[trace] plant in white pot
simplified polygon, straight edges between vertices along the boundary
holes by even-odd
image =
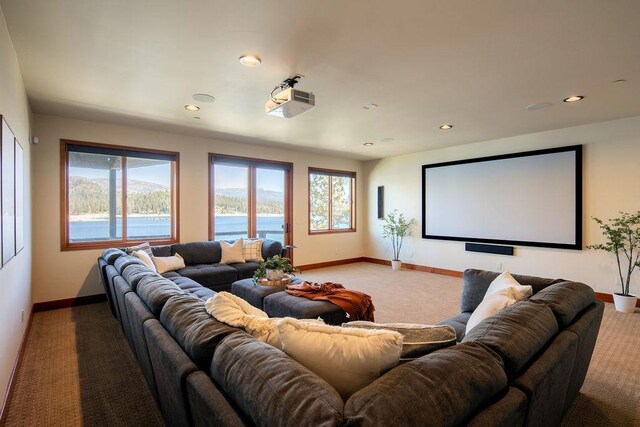
[[[383,231],[383,237],[391,239],[393,254],[393,258],[391,262],[393,270],[400,270],[402,263],[400,260],[400,254],[403,242],[405,237],[411,235],[411,227],[414,223],[414,219],[407,220],[402,213],[399,213],[397,209],[396,209],[387,214],[388,215],[384,218]]]
[[[619,212],[620,216],[616,218],[610,219],[606,222],[596,217],[592,217],[595,222],[599,225],[606,239],[605,243],[601,244],[587,245],[589,249],[601,250],[612,253],[616,256],[621,286],[621,292],[613,295],[616,309],[623,312],[630,313],[635,311],[637,296],[630,294],[630,284],[633,273],[636,267],[640,267],[640,211],[634,214],[630,214],[625,212]]]
[[[292,265],[289,258],[278,256],[280,255],[275,255],[261,262],[259,266],[256,270],[253,277],[255,283],[258,283],[260,279],[265,278],[270,281],[275,281],[282,280],[285,274],[294,275],[294,272],[300,272],[300,270]]]

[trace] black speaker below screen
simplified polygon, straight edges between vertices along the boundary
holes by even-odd
[[[465,251],[479,252],[513,256],[514,254],[514,247],[510,246],[502,246],[486,244],[470,243],[465,243]]]

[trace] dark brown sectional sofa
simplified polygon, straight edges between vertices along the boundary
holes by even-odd
[[[114,299],[120,308],[119,320],[169,426],[231,426],[250,425],[273,426],[378,426],[382,425],[433,426],[473,425],[478,426],[558,425],[578,393],[586,374],[603,313],[603,303],[595,301],[592,289],[584,284],[567,281],[515,276],[523,284],[532,284],[535,294],[530,299],[516,303],[482,322],[465,337],[462,332],[470,311],[479,303],[496,273],[469,269],[464,274],[463,313],[443,322],[457,327],[460,344],[434,352],[394,368],[344,402],[331,386],[281,351],[258,340],[243,331],[218,322],[205,312],[204,301],[215,292],[187,282],[188,278],[164,278],[150,271],[133,257],[106,251],[102,259],[118,273],[107,279],[116,282]]]

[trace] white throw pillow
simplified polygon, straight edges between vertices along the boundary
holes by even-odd
[[[514,295],[518,301],[519,300],[532,296],[532,287],[528,286],[520,285],[507,270],[493,280],[485,294],[485,298],[490,295],[500,290],[507,288],[512,288],[514,291]]]
[[[246,262],[250,262],[252,261],[257,262],[261,262],[265,260],[262,256],[262,251],[263,239],[247,239],[243,241],[243,256]]]
[[[221,264],[244,263],[245,261],[243,254],[243,239],[241,238],[232,243],[224,241],[220,241],[221,247]]]
[[[474,311],[467,322],[465,334],[467,334],[483,320],[496,314],[501,310],[513,304],[517,301],[514,292],[512,288],[507,287],[499,290],[489,295],[485,295],[484,299]]]
[[[151,270],[155,272],[157,271],[156,267],[152,259],[145,251],[141,250],[137,250],[132,253],[132,255],[139,259]]]
[[[292,318],[285,318],[276,323],[285,353],[315,373],[336,389],[345,401],[354,393],[368,385],[390,369],[397,365],[401,354],[403,338],[400,333],[388,330],[349,328],[308,323]]]
[[[169,271],[173,271],[181,269],[185,267],[184,259],[177,253],[173,256],[167,257],[153,257],[152,259],[156,267],[158,273],[161,274],[165,273]]]
[[[243,299],[227,292],[220,292],[206,300],[205,306],[206,311],[212,316],[219,321],[234,327],[242,328],[248,333],[260,340],[281,350],[282,346],[276,324],[279,319],[270,319],[265,312],[251,305]]]

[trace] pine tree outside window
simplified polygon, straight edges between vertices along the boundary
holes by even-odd
[[[309,234],[340,232],[355,232],[355,187],[356,173],[354,172],[309,168]]]

